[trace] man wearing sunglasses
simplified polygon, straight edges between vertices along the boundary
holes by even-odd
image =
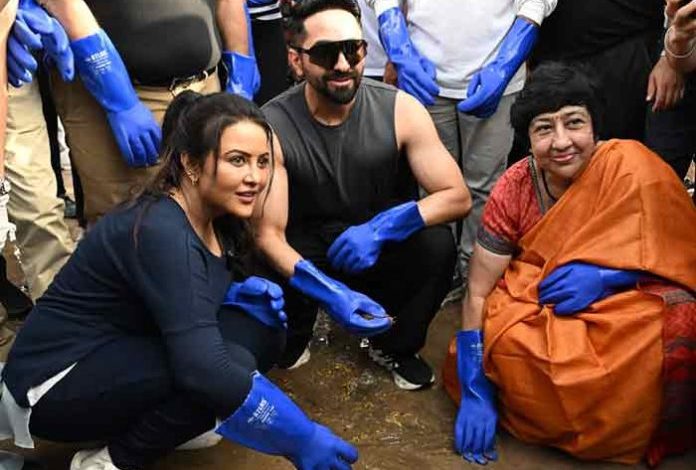
[[[283,366],[299,365],[309,357],[307,348],[319,304],[338,323],[356,336],[370,336],[370,357],[391,372],[397,386],[412,391],[434,383],[431,367],[417,354],[425,342],[428,326],[446,293],[454,267],[456,252],[450,230],[443,224],[467,215],[471,199],[460,171],[444,147],[425,108],[412,97],[392,87],[362,77],[366,47],[360,26],[360,11],[354,0],[305,0],[293,8],[287,24],[289,32],[289,61],[295,73],[306,81],[263,106],[263,110],[277,134],[275,178],[264,206],[258,208],[257,239],[260,249],[285,278],[286,310],[289,319],[288,342]],[[429,194],[417,202],[418,184]]]

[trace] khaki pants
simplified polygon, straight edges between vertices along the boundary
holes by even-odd
[[[139,189],[153,179],[159,170],[160,165],[144,168],[132,168],[126,165],[115,140],[103,109],[77,78],[72,82],[63,82],[55,72],[52,75],[52,89],[57,109],[65,129],[67,143],[82,184],[84,195],[84,214],[88,222],[93,222],[119,204],[125,201]],[[168,105],[176,95],[186,90],[190,90],[205,94],[220,91],[220,84],[216,72],[204,79],[172,90],[158,87],[135,87],[141,100],[153,113],[157,121],[161,123]]]
[[[38,82],[34,81],[18,89],[10,87],[5,148],[5,173],[11,184],[11,190],[8,208],[9,218],[17,227],[17,244],[22,252],[23,269],[30,288],[31,297],[35,299],[41,296],[75,248],[64,218],[64,202],[56,196],[57,190],[56,180],[51,166],[49,146],[45,120],[43,115]]]

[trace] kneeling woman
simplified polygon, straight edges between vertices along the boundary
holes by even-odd
[[[471,265],[467,295],[463,303],[463,329],[451,345],[444,377],[450,394],[461,404],[455,427],[455,446],[465,458],[482,463],[495,458],[494,441],[498,412],[503,426],[521,440],[558,447],[582,459],[602,459],[627,463],[639,461],[645,454],[653,465],[666,453],[686,450],[693,438],[693,357],[696,274],[696,212],[680,180],[661,159],[636,141],[597,141],[601,113],[596,88],[584,73],[560,64],[546,64],[534,71],[512,108],[511,119],[516,131],[529,136],[532,155],[509,168],[498,182],[485,209]]]
[[[101,219],[87,234],[22,327],[3,371],[2,413],[7,415],[18,446],[32,446],[31,435],[60,442],[106,441],[106,448],[76,453],[70,470],[113,469],[138,470],[215,425],[216,418],[223,421],[216,432],[262,452],[286,456],[299,468],[350,468],[358,452],[327,429],[309,420],[295,404],[261,374],[271,367],[284,346],[285,322],[281,289],[270,281],[254,277],[234,283],[239,258],[245,255],[246,224],[257,204],[262,208],[264,190],[272,179],[272,131],[256,106],[241,98],[223,93],[205,96],[187,92],[174,99],[164,119],[164,163],[158,177],[140,197]]]

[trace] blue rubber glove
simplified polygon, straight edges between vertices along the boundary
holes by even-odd
[[[488,118],[494,114],[508,84],[531,51],[538,37],[538,27],[525,19],[517,18],[503,40],[497,55],[493,61],[484,66],[473,75],[467,90],[467,98],[459,103],[457,107],[460,112],[470,114],[480,118]]]
[[[258,92],[261,83],[261,79],[255,55],[252,31],[252,24],[246,3],[245,8],[248,32],[248,39],[249,55],[245,55],[237,52],[223,51],[222,56],[222,61],[227,70],[227,80],[225,88],[227,93],[240,95],[249,100],[252,100],[254,95]],[[253,5],[262,4],[258,2],[247,2]]]
[[[411,201],[389,209],[380,213],[364,224],[350,227],[339,236],[328,249],[327,256],[334,269],[351,273],[357,273],[372,267],[377,261],[384,243],[391,241],[402,241],[424,227],[425,223],[415,202]]]
[[[389,59],[396,66],[398,84],[399,88],[415,97],[424,105],[432,105],[435,101],[435,97],[439,95],[440,90],[435,80],[436,74],[436,69],[433,63],[417,51],[408,34],[406,23],[401,11],[398,7],[386,10],[379,15],[378,19],[380,40]]]
[[[222,60],[228,72],[228,76],[225,88],[227,93],[239,95],[251,101],[254,95],[260,89],[260,76],[256,60],[254,56],[248,56],[235,52],[224,51],[222,54]]]
[[[556,315],[570,315],[583,310],[596,301],[603,299],[623,288],[635,286],[641,274],[636,271],[628,271],[605,268],[596,265],[580,262],[571,262],[555,269],[546,279],[539,284],[539,303],[544,304],[555,304],[554,311]]]
[[[99,30],[97,33],[72,42],[71,47],[74,53],[77,70],[84,85],[106,112],[107,118],[118,146],[127,165],[133,167],[140,167],[156,164],[161,138],[161,130],[150,111],[140,101],[133,87],[123,61],[109,38],[103,30]]]
[[[318,301],[334,320],[351,333],[360,336],[372,336],[388,330],[392,324],[392,320],[380,305],[368,297],[331,278],[319,270],[309,260],[299,260],[294,268],[294,273],[288,282],[291,286],[309,297]]]
[[[15,21],[11,32],[8,38],[7,60],[8,80],[13,86],[18,87],[31,82],[38,65],[31,51],[45,50],[46,61],[56,65],[64,81],[71,81],[74,77],[74,60],[67,36],[62,26],[33,0],[20,0]]]
[[[255,276],[251,276],[243,282],[238,282],[232,283],[222,304],[239,308],[267,326],[279,329],[287,329],[287,316],[283,310],[284,304],[284,300],[282,288],[275,283],[264,278]]]
[[[489,461],[497,460],[497,453],[495,449],[495,436],[498,415],[495,406],[495,391],[493,386],[486,377],[483,368],[483,338],[481,330],[468,330],[457,332],[457,361],[458,375],[461,386],[461,401],[455,425],[455,450],[470,462],[474,462],[484,465]]]
[[[252,387],[243,404],[216,429],[217,433],[230,440],[263,453],[286,456],[299,470],[350,470],[358,458],[358,452],[356,448],[334,434],[327,428],[309,419],[305,414],[289,397],[257,371],[252,374]]]

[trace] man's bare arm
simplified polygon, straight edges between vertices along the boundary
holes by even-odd
[[[245,0],[217,0],[216,17],[219,30],[222,38],[224,49],[231,52],[236,52],[246,55],[250,55],[254,52],[249,50],[248,31],[247,16],[244,8]]]
[[[83,0],[40,0],[39,2],[61,24],[72,41],[86,37],[96,33],[99,28],[96,19],[87,5]]]
[[[471,197],[458,165],[441,141],[431,118],[427,111],[416,99],[405,93],[399,92],[396,99],[395,120],[397,141],[400,149],[405,150],[412,172],[418,183],[429,195],[418,202],[419,211],[426,225],[434,225],[459,219],[465,216],[471,208]]]
[[[274,170],[272,183],[260,198],[256,207],[253,221],[256,231],[256,239],[257,245],[275,269],[288,278],[293,275],[295,264],[303,257],[289,245],[286,239],[285,233],[288,217],[288,178],[283,162],[282,150],[276,135],[274,139]]]

